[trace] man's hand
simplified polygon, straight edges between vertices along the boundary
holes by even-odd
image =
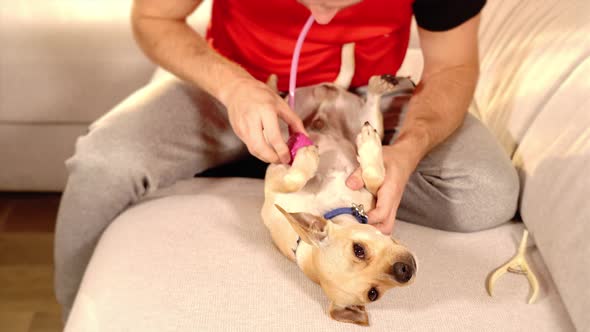
[[[404,189],[412,173],[427,153],[453,133],[462,123],[473,95],[477,80],[479,67],[478,58],[477,38],[480,16],[479,14],[454,28],[443,32],[433,32],[418,28],[424,61],[422,78],[409,103],[407,112],[398,137],[392,145],[382,147],[386,174],[384,181],[377,194],[377,207],[368,213],[369,222],[386,234],[391,233],[396,215]],[[347,180],[348,187],[354,190],[360,189],[364,186],[361,176],[361,170],[356,170]]]
[[[278,119],[282,119],[294,132],[301,132],[307,135],[301,119],[297,115],[286,103],[282,98],[266,85],[252,78],[242,78],[227,85],[220,95],[221,99],[228,111],[230,123],[235,133],[246,145],[251,154],[266,162],[273,163],[290,163],[290,152],[281,134]]]
[[[403,154],[394,146],[383,146],[383,155],[385,167],[385,178],[383,183],[377,193],[377,201],[375,209],[368,212],[368,222],[385,234],[390,234],[394,225],[397,210],[399,206],[405,186],[410,176],[414,169],[411,165],[411,161],[405,159]],[[354,190],[360,190],[364,185],[361,175],[361,170],[359,167],[346,181],[347,186]]]
[[[231,126],[240,139],[245,143],[251,153],[263,161],[275,163],[282,162],[287,164],[290,160],[290,154],[280,132],[278,118],[284,120],[293,131],[306,133],[301,120],[276,93],[264,84],[256,80],[244,69],[235,63],[219,54],[209,46],[207,42],[186,23],[187,18],[203,0],[134,0],[132,15],[132,24],[134,35],[142,49],[149,58],[178,77],[203,89],[222,102],[228,110]]]

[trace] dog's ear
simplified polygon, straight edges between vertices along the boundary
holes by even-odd
[[[329,221],[319,216],[317,216],[307,213],[290,213],[286,211],[278,205],[274,205],[287,219],[293,228],[298,234],[302,240],[311,245],[318,247],[328,237]]]
[[[331,301],[329,311],[330,309],[330,316],[334,319],[341,322],[353,323],[358,325],[367,326],[369,325],[368,315],[366,311],[364,306],[360,305],[350,306],[344,306],[344,307],[336,305]]]

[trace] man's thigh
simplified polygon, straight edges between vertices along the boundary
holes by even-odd
[[[508,156],[488,129],[472,115],[468,113],[462,126],[444,142],[432,150],[420,163],[407,184],[397,215],[398,219],[443,230],[465,232],[477,231],[494,227],[513,218],[516,212],[519,192],[519,182],[517,174]]]
[[[90,126],[90,133],[78,140],[76,155],[82,159],[95,159],[126,172],[142,171],[148,174],[154,187],[166,186],[181,178],[186,178],[210,168],[231,161],[247,154],[245,147],[231,129],[225,108],[209,94],[176,78],[171,77],[154,81],[138,91]]]

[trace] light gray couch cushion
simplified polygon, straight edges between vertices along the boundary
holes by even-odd
[[[129,16],[132,0],[111,0],[91,1],[69,0],[51,1],[22,0],[18,1],[2,1],[0,13],[0,126],[0,190],[37,191],[62,191],[66,181],[65,159],[72,155],[76,138],[86,132],[88,125],[136,90],[148,82],[155,68],[139,49],[132,37]],[[204,33],[211,7],[211,0],[205,0],[202,6],[191,16],[190,21],[197,31]]]
[[[327,301],[319,286],[308,280],[296,266],[281,255],[273,244],[258,215],[263,199],[262,181],[249,179],[194,179],[158,193],[165,198],[152,199],[133,207],[117,218],[101,239],[86,273],[66,331],[192,331],[249,330],[304,331],[334,329],[367,331],[366,329],[332,321],[327,314]],[[495,298],[487,296],[484,286],[487,274],[513,256],[522,233],[522,225],[513,223],[481,233],[465,234],[443,232],[398,221],[395,236],[409,246],[418,258],[418,277],[413,285],[391,291],[382,299],[368,307],[372,328],[379,331],[572,331],[573,327],[551,279],[536,249],[529,249],[530,262],[540,278],[541,292],[536,304],[528,305],[528,285],[524,276],[508,275],[497,283]]]

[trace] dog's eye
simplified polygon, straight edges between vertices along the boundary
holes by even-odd
[[[374,287],[370,289],[368,293],[368,297],[370,301],[375,301],[378,297],[379,293]]]
[[[358,243],[354,243],[353,246],[353,250],[356,257],[360,259],[364,259],[365,257],[365,251],[363,247],[359,244]]]

